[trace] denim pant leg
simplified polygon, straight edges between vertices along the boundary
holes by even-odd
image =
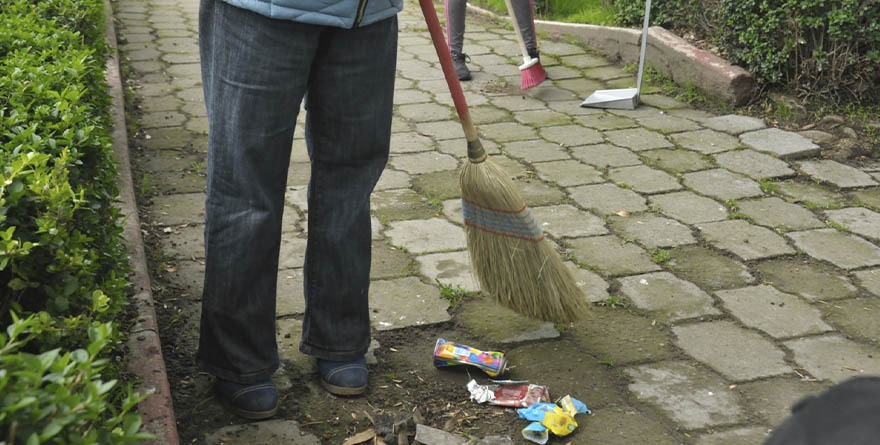
[[[370,344],[370,321],[368,299],[371,248],[370,195],[388,159],[397,51],[397,17],[361,28],[327,30],[313,64],[306,102],[306,137],[312,164],[309,192],[308,242],[304,272],[306,305],[300,351],[316,357],[333,360],[347,360],[363,355]]]
[[[206,266],[197,362],[202,369],[220,378],[246,384],[270,377],[279,365],[275,335],[276,286],[284,192],[296,117],[308,82],[310,61],[318,49],[321,28],[273,20],[226,4],[218,0],[203,0],[200,12],[200,44],[203,79],[209,122],[205,240]]]

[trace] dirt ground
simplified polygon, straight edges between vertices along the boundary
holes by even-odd
[[[438,369],[433,366],[431,353],[438,338],[453,338],[461,342],[478,341],[466,338],[453,321],[435,326],[376,332],[374,338],[380,346],[373,351],[377,364],[370,366],[370,388],[364,396],[352,398],[339,398],[331,395],[321,388],[311,366],[306,362],[285,361],[275,377],[281,393],[281,405],[276,418],[298,421],[301,429],[320,437],[323,444],[341,444],[350,436],[373,428],[389,444],[412,443],[416,424],[427,425],[466,437],[483,439],[492,436],[509,437],[515,443],[527,443],[519,433],[529,422],[519,418],[513,408],[486,405],[470,400],[466,385],[473,378],[482,383],[488,383],[489,377],[476,368],[462,366]],[[162,285],[159,277],[157,300],[157,312],[163,332],[163,346],[181,443],[206,444],[205,435],[225,426],[244,422],[236,417],[225,412],[211,394],[211,377],[197,369],[193,361],[197,338],[198,302],[194,300],[175,298],[176,289]],[[576,432],[564,439],[551,437],[550,444],[577,443]]]

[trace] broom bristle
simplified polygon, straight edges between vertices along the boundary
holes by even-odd
[[[462,171],[461,180],[464,219],[467,227],[468,249],[476,276],[483,290],[501,304],[521,314],[546,321],[569,322],[583,318],[588,308],[586,298],[553,246],[544,236],[508,175],[489,158],[481,162],[468,162]]]
[[[519,67],[521,75],[521,89],[524,90],[532,88],[540,84],[547,79],[547,74],[540,62],[539,58],[532,58]]]

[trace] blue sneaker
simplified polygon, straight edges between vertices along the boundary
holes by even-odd
[[[358,395],[362,394],[366,391],[368,383],[366,361],[364,357],[347,361],[336,361],[317,359],[318,368],[322,385],[327,391],[334,395],[349,396]]]
[[[278,392],[270,378],[265,381],[253,384],[242,384],[221,379],[217,379],[214,384],[214,390],[223,405],[231,412],[240,417],[251,420],[262,420],[274,416],[278,408]]]

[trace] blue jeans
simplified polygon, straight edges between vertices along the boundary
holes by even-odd
[[[306,306],[300,350],[323,360],[348,360],[364,355],[371,340],[368,302],[371,238],[369,197],[388,160],[398,32],[396,17],[361,28],[341,29],[272,19],[213,0],[202,0],[200,15],[200,44],[203,82],[209,122],[205,240],[206,266],[197,362],[203,370],[220,378],[247,384],[271,377],[279,364],[275,330],[276,288],[285,190],[296,117],[306,95],[306,139],[311,159],[309,194],[308,242],[304,271]]]

